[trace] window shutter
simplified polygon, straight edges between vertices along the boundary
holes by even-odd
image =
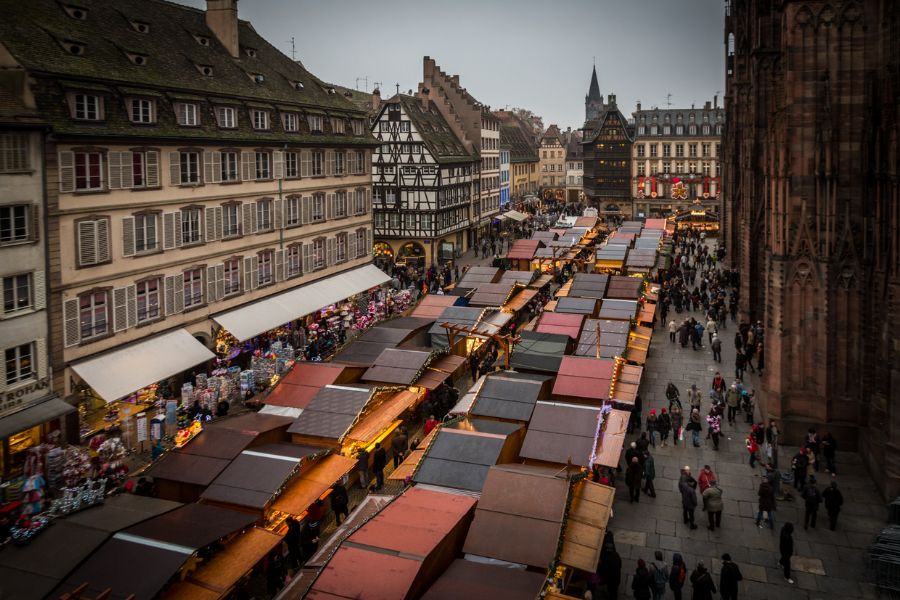
[[[221,300],[225,297],[224,278],[224,264],[220,264],[215,267],[216,294],[217,300]]]
[[[325,210],[325,216],[326,220],[330,220],[334,219],[335,213],[335,193],[330,193],[326,195]]]
[[[159,178],[159,153],[156,151],[146,151],[145,156],[146,182],[146,187],[157,187],[160,185]]]
[[[183,273],[173,276],[174,284],[174,308],[176,313],[181,313],[184,309],[184,277]]]
[[[108,162],[108,182],[109,189],[122,189],[122,152],[114,151],[107,152]]]
[[[275,229],[278,230],[282,229],[284,226],[284,201],[278,199],[273,202],[273,207],[274,215],[273,220]]]
[[[59,154],[59,189],[61,193],[73,192],[75,183],[74,168],[74,153],[70,151],[61,151]]]
[[[275,251],[275,260],[274,269],[275,267],[274,276],[276,281],[281,281],[285,279],[284,269],[285,267],[285,249],[280,249]]]
[[[255,272],[253,265],[253,257],[244,257],[244,290],[249,291],[256,288],[253,284],[253,276]]]
[[[357,258],[357,237],[355,232],[354,232],[347,235],[347,241],[348,245],[347,252],[347,258],[352,259]]]
[[[370,169],[371,159],[370,152],[364,151],[362,155],[363,159],[362,164],[361,174],[366,174],[370,173]]]
[[[277,150],[273,152],[273,178],[277,180],[284,178],[284,152]]]
[[[308,224],[311,220],[311,205],[310,207],[311,199],[309,196],[303,196],[301,203],[301,224]]]
[[[64,300],[63,305],[64,335],[64,347],[70,347],[80,344],[80,312],[79,307],[80,303],[78,298]]]
[[[304,150],[300,152],[301,160],[301,177],[310,177],[311,171],[311,152],[308,150]]]
[[[256,233],[257,224],[256,205],[255,201],[242,204],[242,209],[243,213],[242,217],[243,225],[243,234],[247,235]]]
[[[207,303],[211,303],[217,301],[216,274],[216,266],[212,266],[206,268],[206,287]]]
[[[325,166],[326,172],[324,173],[328,176],[334,175],[335,165],[334,166],[335,159],[333,150],[325,150]]]
[[[82,221],[78,223],[78,236],[77,240],[78,262],[78,266],[88,266],[97,263],[97,233],[95,221]]]
[[[175,239],[176,233],[176,227],[175,218],[177,213],[173,212],[163,213],[163,249],[166,250],[172,249],[176,247]]]
[[[204,154],[204,181],[208,183],[221,183],[221,169],[222,153],[218,151],[206,151]]]
[[[252,256],[251,259],[252,269],[251,273],[252,283],[254,289],[259,286],[259,260],[258,256]]]
[[[41,270],[33,272],[32,276],[33,296],[34,299],[33,304],[35,310],[40,310],[46,308],[46,276],[45,271]]]
[[[114,288],[112,296],[113,298],[113,328],[114,332],[120,332],[127,328],[127,287]]]
[[[169,159],[170,175],[171,185],[181,185],[180,156],[180,152],[169,152]]]
[[[37,375],[38,379],[43,379],[47,377],[48,369],[48,356],[46,338],[37,338],[35,341],[35,349],[37,368]]]
[[[27,216],[30,220],[28,232],[29,241],[38,241],[41,223],[40,220],[40,214],[39,205],[33,204],[28,206],[27,212]]]
[[[367,228],[365,233],[366,237],[366,245],[364,249],[364,256],[370,256],[372,252],[372,230]]]
[[[241,177],[243,181],[248,181],[255,180],[254,153],[249,152],[241,152]]]
[[[174,276],[168,276],[164,278],[164,311],[166,316],[175,314],[175,289]]]
[[[336,256],[336,238],[331,237],[326,240],[326,266],[331,266],[335,264]]]
[[[205,242],[209,242],[215,241],[220,238],[217,234],[219,233],[216,227],[216,207],[205,208],[204,214],[205,224]]]
[[[364,192],[365,196],[363,214],[370,214],[372,211],[371,189],[365,189]]]
[[[216,237],[219,239],[223,238],[223,207],[220,206],[215,208],[215,227]]]
[[[109,220],[104,218],[96,221],[97,258],[97,262],[100,263],[108,262],[111,258],[111,251],[109,225]]]
[[[311,259],[312,243],[305,243],[302,247],[302,263],[301,267],[303,273],[309,273],[311,270]]]
[[[136,290],[136,285],[131,285],[127,287],[127,327],[134,327],[137,323],[137,313]],[[163,310],[161,306],[159,310]]]
[[[123,229],[122,233],[123,239],[123,246],[122,255],[125,257],[129,257],[135,254],[135,217],[126,217],[122,219],[122,225]]]
[[[122,188],[129,189],[134,188],[134,162],[133,157],[134,153],[130,151],[124,151],[120,153],[121,157],[121,180]]]

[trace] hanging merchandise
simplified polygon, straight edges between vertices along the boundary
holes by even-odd
[[[14,544],[19,545],[24,545],[31,541],[32,538],[39,533],[51,523],[48,518],[40,516],[31,516],[27,514],[22,514],[10,529],[10,535]]]
[[[105,500],[106,484],[106,478],[98,481],[88,479],[84,484],[74,487],[67,487],[60,490],[60,495],[52,501],[48,514],[54,517],[60,517],[101,503]]]
[[[69,487],[75,486],[87,476],[91,469],[91,458],[88,450],[81,447],[73,446],[68,446],[63,452],[64,457],[63,462],[62,481],[64,486]]]
[[[63,450],[59,446],[55,446],[47,451],[45,459],[46,465],[46,475],[48,487],[52,489],[59,489],[63,484],[63,473],[65,462],[65,455]]]
[[[23,501],[22,513],[30,515],[42,513],[45,482],[43,475],[39,474],[35,474],[26,478],[21,490],[23,493],[22,503]]]

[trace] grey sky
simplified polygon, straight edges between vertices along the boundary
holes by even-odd
[[[462,85],[479,100],[496,108],[519,106],[543,116],[545,125],[581,127],[584,117],[584,100],[595,55],[601,94],[615,93],[621,110],[630,115],[639,99],[644,107],[665,106],[669,92],[673,108],[701,104],[724,87],[724,0],[239,0],[239,17],[251,21],[256,29],[274,45],[289,55],[292,35],[295,39],[297,57],[319,78],[355,89],[357,78],[368,76],[370,92],[375,81],[382,82],[382,97],[393,95],[399,82],[401,91],[415,89],[422,76],[422,56],[432,56],[445,72],[460,75]],[[205,0],[177,0],[190,6],[205,7]]]

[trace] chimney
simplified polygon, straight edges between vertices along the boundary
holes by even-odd
[[[714,95],[714,99],[713,104],[714,109],[718,109],[718,95]]]
[[[433,79],[436,68],[436,62],[430,56],[425,56],[423,60],[423,81],[430,81]]]
[[[639,111],[641,111],[641,101],[637,102],[637,106],[636,110]]]
[[[421,107],[423,111],[427,111],[429,108],[429,98],[430,90],[426,87],[422,86],[419,90],[419,99]]]
[[[459,86],[459,76],[460,75],[456,74],[452,76],[451,75],[450,80],[457,86]]]
[[[373,112],[377,112],[380,108],[381,102],[381,96],[379,88],[375,88],[372,93],[372,108]]]
[[[206,17],[206,23],[218,39],[229,52],[233,58],[239,58],[238,21],[237,0],[207,0]]]
[[[607,102],[608,106],[612,108],[616,108],[616,95],[614,94],[609,94],[607,98]]]
[[[711,108],[711,103],[710,101],[706,101],[704,105],[704,110],[709,111]]]

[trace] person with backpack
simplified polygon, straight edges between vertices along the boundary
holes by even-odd
[[[693,600],[712,600],[712,596],[717,590],[711,575],[705,567],[703,561],[699,561],[697,566],[690,578],[693,588]]]
[[[673,593],[674,600],[682,600],[682,592],[687,576],[687,568],[680,553],[673,554],[673,562],[669,576],[669,587]]]
[[[817,514],[819,505],[822,501],[821,495],[816,485],[815,477],[810,477],[808,482],[804,488],[802,493],[805,505],[804,524],[804,529],[808,529],[810,525],[814,528],[816,527]]]
[[[632,585],[632,589],[633,597],[637,600],[651,600],[653,587],[652,579],[643,559],[638,559],[636,571],[633,576]]]
[[[742,574],[737,564],[732,561],[729,553],[722,554],[722,564],[720,574],[720,581],[719,590],[722,600],[737,600],[738,596],[738,584],[743,579]]]
[[[653,589],[653,600],[662,600],[665,595],[666,586],[669,580],[669,570],[668,566],[663,559],[663,554],[659,549],[655,553],[655,559],[651,564],[649,569],[652,581]]]

